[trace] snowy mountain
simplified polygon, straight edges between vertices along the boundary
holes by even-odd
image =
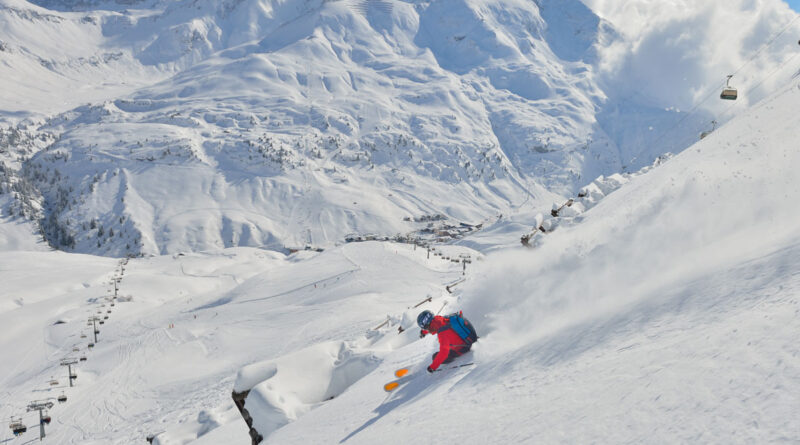
[[[799,187],[797,16],[779,1],[531,1],[247,0],[223,2],[0,0],[0,354],[0,443],[14,445],[37,440],[41,424],[45,443],[186,445],[434,443],[442,436],[459,443],[795,443],[800,435],[800,373],[797,222]],[[426,374],[437,340],[419,337],[415,316],[424,309],[446,314],[462,309],[481,337],[456,369]],[[740,90],[736,103],[719,101],[719,88],[731,72]],[[411,371],[391,394],[382,388],[400,367]]]
[[[476,224],[532,204],[545,204],[571,194],[597,176],[640,169],[666,151],[680,152],[708,125],[712,117],[704,107],[687,116],[640,79],[619,86],[617,72],[609,67],[610,54],[628,41],[580,1],[335,1],[145,2],[135,3],[46,1],[36,5],[19,0],[4,0],[2,41],[7,60],[2,76],[13,81],[4,91],[9,131],[31,131],[31,137],[52,141],[11,174],[4,187],[25,189],[4,212],[36,219],[48,243],[62,250],[115,256],[205,250],[236,246],[300,247],[333,245],[351,233],[401,237],[420,229],[403,219],[442,214],[454,223]],[[779,60],[777,46],[766,53],[773,64]],[[639,63],[654,60],[639,53],[630,48]],[[683,124],[668,128],[679,117]]]
[[[798,245],[794,227],[798,217],[800,152],[796,148],[800,86],[796,78],[790,85],[682,153],[641,174],[613,177],[586,187],[569,211],[556,218],[517,214],[515,218],[543,223],[563,219],[531,249],[501,249],[486,255],[464,246],[438,245],[433,253],[413,245],[379,241],[347,244],[321,252],[303,251],[287,256],[267,250],[247,248],[124,260],[57,252],[0,252],[0,323],[2,418],[18,418],[29,430],[17,439],[5,428],[3,442],[13,444],[35,439],[38,413],[24,411],[31,401],[52,402],[46,440],[56,443],[137,443],[149,437],[157,444],[250,444],[251,436],[230,395],[250,390],[242,403],[263,443],[401,443],[438,434],[467,443],[660,442],[792,443],[800,431],[795,414],[800,386],[798,333]],[[482,335],[464,367],[430,375],[424,372],[436,340],[418,338],[414,318],[421,309],[446,312],[461,308]],[[513,218],[500,220],[463,240],[479,247],[519,239]],[[411,379],[388,396],[381,387],[398,367],[411,366]],[[77,359],[75,387],[69,387],[61,358]],[[94,316],[103,321],[96,344],[86,318]],[[471,258],[461,282],[463,267],[451,259]]]

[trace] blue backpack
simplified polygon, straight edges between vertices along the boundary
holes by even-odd
[[[451,314],[445,317],[448,322],[448,327],[452,329],[468,346],[478,340],[478,336],[474,328],[468,320],[464,318],[461,311]]]

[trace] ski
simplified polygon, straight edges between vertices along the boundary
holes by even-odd
[[[401,368],[396,370],[394,374],[397,379],[387,383],[383,387],[386,392],[391,392],[399,387],[403,383],[404,383],[414,376],[410,374],[410,368]],[[437,372],[469,366],[474,365],[474,363],[470,363],[462,364],[438,369],[433,372]]]
[[[384,385],[384,389],[386,392],[390,392],[394,390],[399,387],[401,383],[405,383],[404,382],[409,379],[398,379],[400,380],[395,380],[387,383]]]

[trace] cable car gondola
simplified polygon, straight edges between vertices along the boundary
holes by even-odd
[[[722,94],[721,92],[720,98],[726,100],[736,100],[738,96],[738,92],[736,88],[730,85],[730,80],[734,75],[728,75],[727,78],[726,85],[723,89]]]

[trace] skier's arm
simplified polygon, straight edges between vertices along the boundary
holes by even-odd
[[[439,353],[438,353],[430,366],[431,370],[436,370],[448,356],[450,351],[450,345],[445,343],[440,343],[440,349]]]

